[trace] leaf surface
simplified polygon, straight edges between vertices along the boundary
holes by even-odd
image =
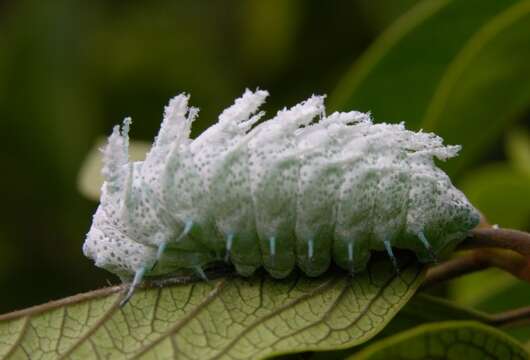
[[[408,301],[423,280],[424,268],[411,259],[402,264],[400,275],[396,275],[388,260],[375,258],[365,273],[352,277],[339,272],[331,272],[322,277],[311,279],[294,274],[285,280],[275,280],[262,276],[246,279],[230,276],[216,280],[140,290],[124,308],[117,307],[121,296],[120,287],[110,288],[91,294],[5,315],[0,320],[0,357],[8,359],[46,359],[67,358],[78,359],[90,357],[109,358],[173,358],[177,357],[203,359],[258,359],[280,354],[312,350],[319,351],[350,347],[362,343],[377,334]]]
[[[394,23],[371,47],[354,66],[331,96],[332,109],[355,109],[372,112],[376,121],[398,122],[404,120],[409,128],[430,130],[442,136],[447,143],[462,144],[464,149],[461,156],[449,162],[445,167],[451,173],[455,173],[481,155],[486,146],[499,135],[511,121],[521,115],[530,106],[530,49],[527,45],[530,41],[530,0],[515,1],[477,0],[462,1],[452,0],[428,0],[418,4]]]
[[[514,128],[508,135],[506,145],[506,151],[510,160],[511,164],[518,170],[526,175],[530,178],[530,132],[523,128]]]
[[[520,229],[527,229],[530,225],[530,177],[524,173],[515,169],[515,167],[503,162],[491,163],[467,172],[459,183],[459,188],[462,189],[472,204],[484,214],[490,223],[505,227]]]
[[[500,359],[523,360],[528,359],[528,354],[520,344],[507,335],[491,327],[474,322],[460,321],[453,322],[443,322],[419,326],[415,328],[371,344],[362,351],[350,357],[350,360],[400,359],[404,360],[409,359],[460,359],[464,358],[468,360],[479,359]]]
[[[399,316],[413,318],[417,325],[426,322],[436,322],[446,320],[472,320],[482,322],[486,322],[491,321],[491,317],[489,314],[469,308],[443,298],[437,297],[422,293],[419,293],[412,298],[402,310]]]
[[[505,333],[520,341],[525,342],[528,338],[524,332],[527,327],[523,326],[500,326],[498,316],[489,312],[480,311],[464,306],[462,306],[452,301],[420,292],[416,294],[412,298],[391,321],[386,327],[367,343],[363,344],[364,347],[368,347],[375,343],[380,342],[402,332],[408,331],[421,325],[451,321],[459,321],[463,323],[472,321],[494,326],[500,329]],[[321,353],[315,353],[311,358],[312,360],[329,359],[343,359],[360,351],[356,348],[353,348],[340,351],[333,351]]]

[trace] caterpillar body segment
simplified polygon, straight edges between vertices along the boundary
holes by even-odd
[[[104,182],[100,203],[83,246],[84,253],[102,267],[126,279],[136,278],[135,286],[141,277],[161,275],[185,268],[204,275],[203,268],[213,262],[224,261],[232,263],[240,275],[249,276],[259,267],[264,267],[273,277],[284,278],[297,266],[309,276],[318,276],[327,270],[332,262],[352,273],[364,270],[373,250],[387,251],[395,262],[392,247],[414,250],[422,262],[433,261],[442,251],[455,245],[478,223],[478,213],[442,170],[436,167],[433,158],[444,160],[457,154],[459,146],[444,146],[442,139],[433,134],[406,130],[403,124],[373,124],[369,115],[357,112],[325,114],[324,97],[314,96],[294,107],[280,111],[270,120],[257,124],[263,113],[258,110],[269,94],[265,90],[247,91],[235,103],[221,114],[218,122],[194,140],[188,136],[198,110],[188,107],[189,95],[180,95],[172,99],[166,108],[160,131],[144,162],[128,163],[128,118],[121,127],[115,127],[104,152]]]

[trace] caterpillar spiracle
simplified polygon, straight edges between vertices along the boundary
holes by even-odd
[[[272,119],[257,124],[265,113],[257,111],[268,95],[268,91],[247,91],[220,115],[218,121],[195,139],[190,139],[190,128],[199,110],[188,106],[189,96],[184,93],[173,98],[166,107],[160,131],[144,161],[130,163],[128,157],[128,135],[131,119],[125,119],[122,126],[114,128],[103,151],[103,183],[100,203],[83,246],[84,254],[95,261],[96,266],[109,270],[128,282],[134,278],[129,296],[144,276],[159,276],[181,269],[193,269],[202,275],[205,266],[220,261],[229,261],[240,275],[249,276],[261,266],[274,278],[285,278],[296,266],[309,276],[317,276],[327,270],[332,262],[354,274],[365,269],[372,250],[385,250],[394,262],[393,247],[413,250],[420,261],[429,262],[444,249],[454,247],[479,220],[479,214],[462,193],[453,186],[448,176],[434,164],[434,157],[443,160],[457,155],[461,146],[445,146],[442,139],[434,134],[406,130],[403,124],[374,124],[368,114],[355,111],[325,115],[324,96],[313,96],[292,108],[279,111]]]

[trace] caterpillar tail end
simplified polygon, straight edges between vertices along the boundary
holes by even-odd
[[[120,302],[119,306],[122,307],[126,305],[131,298],[134,293],[134,292],[141,282],[144,276],[146,270],[144,266],[136,271],[134,278],[132,282],[129,287],[127,294],[125,296]]]

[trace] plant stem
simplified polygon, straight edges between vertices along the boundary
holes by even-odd
[[[471,231],[469,238],[464,241],[460,248],[467,250],[453,258],[436,266],[431,267],[428,272],[423,287],[425,288],[473,272],[482,270],[491,267],[496,267],[506,271],[523,280],[530,282],[530,234],[520,231],[508,229],[484,228],[481,228]]]
[[[492,228],[478,228],[471,231],[469,238],[465,240],[461,246],[464,248],[492,248],[492,247],[512,250],[526,257],[530,258],[530,233],[528,233],[521,231],[510,229],[495,228],[491,227]]]
[[[501,313],[490,315],[490,321],[487,323],[493,326],[520,326],[530,324],[530,306],[528,306],[509,310]]]

